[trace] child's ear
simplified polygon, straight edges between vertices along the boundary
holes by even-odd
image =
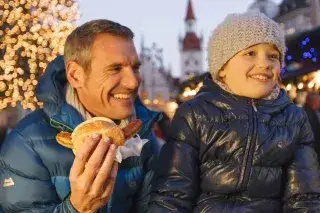
[[[219,77],[221,78],[225,78],[226,74],[226,71],[223,67],[219,72]]]

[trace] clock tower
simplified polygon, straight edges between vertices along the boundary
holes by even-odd
[[[188,0],[187,9],[185,19],[185,29],[186,31],[185,36],[179,39],[180,47],[181,79],[182,81],[187,80],[195,76],[197,76],[203,73],[203,50],[202,45],[203,39],[196,34],[195,29],[196,19],[194,13],[192,4],[192,0]]]

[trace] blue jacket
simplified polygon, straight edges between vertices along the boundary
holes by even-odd
[[[44,107],[26,116],[8,136],[3,145],[0,154],[0,204],[6,212],[58,213],[75,212],[67,198],[70,192],[70,186],[68,177],[74,158],[73,152],[57,143],[55,137],[58,132],[62,130],[70,132],[84,120],[76,110],[65,102],[64,89],[66,82],[63,58],[60,56],[50,63],[37,88],[37,99],[44,103]],[[146,212],[150,194],[150,184],[153,173],[151,167],[161,148],[161,144],[156,139],[152,131],[152,125],[161,118],[161,114],[146,109],[137,97],[135,101],[136,116],[143,121],[143,125],[139,132],[140,137],[150,139],[144,146],[140,157],[131,157],[123,161],[120,166],[113,194],[110,201],[99,212],[107,213]],[[15,185],[2,187],[5,180]]]

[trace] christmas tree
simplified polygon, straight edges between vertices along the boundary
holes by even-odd
[[[39,107],[41,107],[41,103],[36,99],[34,89],[38,82],[37,80],[43,73],[48,63],[58,55],[63,53],[63,46],[66,38],[75,27],[75,21],[79,18],[78,5],[74,0],[0,0],[0,109],[3,109],[10,105],[14,107],[19,101],[23,108],[34,110]]]

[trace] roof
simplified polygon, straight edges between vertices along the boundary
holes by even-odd
[[[194,20],[196,19],[193,11],[192,0],[189,0],[188,3],[187,11],[185,19],[185,21]]]
[[[186,50],[200,50],[201,48],[201,41],[197,35],[196,36],[195,32],[187,32],[183,40],[183,45],[182,49],[185,51]]]

